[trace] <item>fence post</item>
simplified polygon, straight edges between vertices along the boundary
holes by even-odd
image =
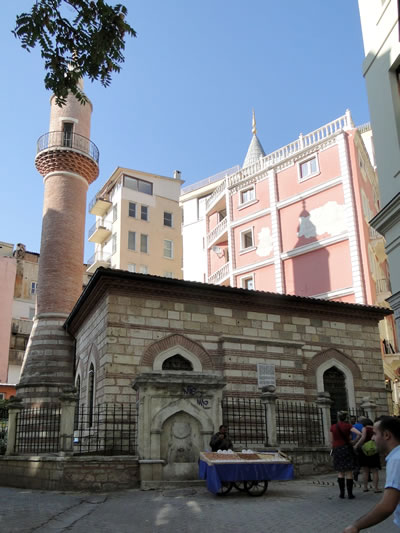
[[[377,406],[370,396],[365,396],[367,397],[364,397],[360,406],[364,411],[365,412],[367,417],[370,418],[373,422],[376,418],[376,412]]]
[[[60,452],[73,452],[74,423],[75,417],[75,409],[78,397],[74,389],[70,390],[65,389],[59,398],[61,406],[60,429]]]
[[[270,385],[262,388],[261,401],[264,404],[266,413],[267,435],[268,439],[265,443],[266,446],[277,446],[277,435],[276,412],[276,405],[277,395],[275,394],[276,386]]]
[[[20,398],[12,397],[8,405],[8,421],[7,440],[7,444],[6,455],[15,455],[16,443],[17,416],[18,412],[23,409],[22,401]]]
[[[325,391],[320,391],[322,392],[318,392],[316,403],[321,410],[322,410],[323,424],[324,437],[325,445],[329,447],[331,446],[330,432],[331,422],[331,416],[330,409],[332,402],[330,398],[330,393]]]

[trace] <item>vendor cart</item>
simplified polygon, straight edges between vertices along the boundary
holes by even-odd
[[[201,452],[199,462],[199,478],[206,480],[208,490],[213,493],[219,495],[225,495],[230,492],[232,488],[247,492],[250,496],[260,496],[265,493],[268,487],[268,482],[272,480],[291,480],[294,476],[294,472],[293,465],[285,455],[278,451],[269,451],[265,452],[235,453]]]

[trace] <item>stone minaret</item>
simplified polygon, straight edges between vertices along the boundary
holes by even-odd
[[[87,186],[97,178],[99,170],[98,165],[99,155],[97,147],[90,141],[91,102],[81,105],[71,93],[64,107],[56,106],[54,94],[51,99],[50,122],[49,132],[39,138],[35,163],[37,169],[44,178],[44,199],[36,311],[31,334],[25,354],[20,382],[17,388],[17,395],[30,405],[39,405],[53,402],[63,389],[73,384],[74,340],[63,329],[64,322],[82,292],[85,214]]]

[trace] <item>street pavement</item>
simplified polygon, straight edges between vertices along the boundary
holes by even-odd
[[[72,492],[54,492],[0,487],[0,533],[6,533],[159,533],[280,533],[284,532],[303,533],[342,533],[344,527],[373,507],[383,495],[370,491],[364,494],[358,483],[355,490],[356,499],[352,500],[338,498],[338,489],[334,474],[318,476],[285,482],[271,482],[266,493],[260,497],[253,497],[235,490],[225,496],[215,496],[200,486],[150,491],[130,490],[121,492],[96,494]],[[399,529],[393,524],[391,516],[384,523],[363,531],[374,533],[399,533]]]

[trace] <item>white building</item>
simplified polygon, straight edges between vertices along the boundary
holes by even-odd
[[[398,334],[400,331],[400,54],[399,21],[399,3],[395,0],[359,0],[359,7],[364,44],[365,58],[362,68],[366,82],[374,141],[376,161],[379,179],[381,201],[380,212],[371,220],[371,225],[386,238],[386,251],[390,268],[392,296],[388,300],[395,313]]]

